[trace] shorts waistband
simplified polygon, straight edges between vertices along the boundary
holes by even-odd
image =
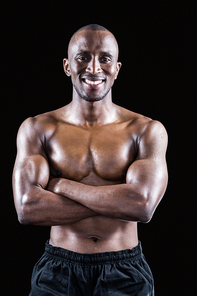
[[[54,257],[54,256],[64,260],[77,263],[90,264],[99,264],[110,262],[115,262],[117,261],[130,259],[135,260],[140,257],[141,257],[142,253],[141,241],[136,247],[135,247],[131,249],[121,250],[122,251],[108,252],[98,253],[88,254],[84,254],[71,251],[60,247],[56,247],[49,244],[48,240],[45,245],[45,253]]]

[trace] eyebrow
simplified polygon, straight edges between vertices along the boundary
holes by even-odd
[[[112,56],[114,55],[109,52],[101,52],[102,54],[107,55],[111,57],[114,57]]]
[[[112,56],[114,55],[109,52],[103,51],[101,52],[100,53],[100,54],[107,55],[111,57],[114,57]],[[90,54],[90,51],[79,51],[76,55],[76,56],[82,54]]]
[[[91,53],[88,51],[80,51],[75,55],[86,54]]]

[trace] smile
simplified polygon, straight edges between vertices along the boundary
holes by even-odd
[[[102,83],[104,81],[100,80],[96,81],[93,81],[86,79],[84,80],[86,84],[93,85],[98,85]]]
[[[105,79],[103,80],[100,78],[97,79],[99,80],[90,80],[85,78],[83,79],[82,80],[88,88],[92,90],[96,90],[100,88],[104,83]]]

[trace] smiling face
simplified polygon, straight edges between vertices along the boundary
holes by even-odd
[[[68,59],[64,59],[64,69],[66,74],[71,77],[74,89],[74,95],[87,101],[93,102],[101,100],[107,96],[111,96],[111,88],[122,64],[117,62],[118,56],[118,45],[113,35],[108,31],[104,31],[80,30],[71,39],[68,50]]]

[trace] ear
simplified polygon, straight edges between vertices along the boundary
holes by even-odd
[[[116,70],[116,74],[115,78],[116,80],[120,69],[122,65],[122,63],[121,62],[117,62]]]
[[[67,76],[71,76],[69,63],[68,59],[64,58],[63,60],[63,64],[64,72],[65,72]]]

